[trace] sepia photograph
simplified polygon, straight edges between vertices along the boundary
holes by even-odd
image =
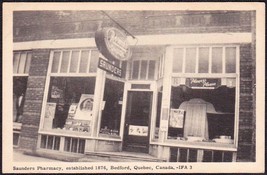
[[[205,173],[234,173],[265,173],[264,165],[265,145],[265,106],[264,102],[265,62],[265,7],[263,3],[177,3],[3,3],[3,102],[3,133],[2,146],[3,173]]]

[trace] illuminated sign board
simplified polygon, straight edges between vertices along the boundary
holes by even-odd
[[[112,27],[107,27],[100,30],[98,30],[95,34],[95,39],[98,50],[102,53],[103,56],[110,60],[116,60],[114,59],[121,60],[127,60],[131,57],[132,53],[130,49],[129,45],[127,41],[127,37],[125,33],[116,28]]]
[[[108,72],[116,76],[121,78],[122,76],[122,69],[118,67],[117,67],[111,63],[107,61],[100,57],[99,56],[98,68],[99,68]]]

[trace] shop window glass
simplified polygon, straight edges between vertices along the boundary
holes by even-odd
[[[185,57],[186,61],[184,62],[186,62],[185,71],[187,73],[195,73],[196,59],[196,48],[186,48],[186,59]]]
[[[18,69],[18,73],[20,74],[24,73],[26,61],[27,55],[27,53],[21,53],[20,56],[20,60]]]
[[[24,74],[29,73],[29,70],[31,61],[32,53],[28,51],[24,51],[22,52],[14,52],[13,57],[13,73],[16,74]]]
[[[83,132],[90,132],[90,126],[92,122],[93,98],[94,91],[95,87],[95,77],[85,77],[87,78],[79,77],[50,77],[50,83],[47,102],[43,128],[46,129],[63,129],[72,131]]]
[[[236,71],[236,48],[234,47],[228,47],[225,49],[225,53],[226,67],[225,65],[226,69],[226,73],[235,73]]]
[[[149,79],[150,80],[155,78],[155,73],[156,61],[154,60],[136,60],[134,61],[133,61],[132,78],[132,79],[145,80]]]
[[[182,72],[183,62],[183,48],[177,48],[179,49],[174,49],[173,62],[173,73],[180,73]]]
[[[27,77],[20,77],[18,76],[13,78],[13,121],[16,122],[21,122],[22,117],[23,113],[24,104],[26,92],[27,86]]]
[[[142,60],[141,62],[141,66],[140,79],[146,79],[147,71],[147,60]]]
[[[53,73],[57,73],[58,71],[59,64],[61,52],[54,52],[53,57],[52,69],[51,72]]]
[[[198,69],[199,73],[208,73],[209,69],[209,48],[205,47],[206,48],[202,47],[204,48],[199,48],[199,65]]]
[[[222,73],[222,48],[220,47],[216,47],[212,48],[212,73]]]
[[[213,139],[218,138],[223,135],[231,137],[231,139],[234,139],[235,103],[235,88],[231,88],[224,86],[214,89],[192,89],[188,87],[184,86],[180,86],[176,87],[172,87],[171,98],[171,110],[170,114],[168,134],[168,138],[171,139],[185,140],[190,139],[190,136],[204,138],[208,142],[213,142]]]
[[[156,61],[152,60],[150,60],[149,63],[148,78],[149,80],[153,80],[155,75],[155,71]]]
[[[82,51],[81,54],[81,58],[79,72],[82,73],[86,73],[87,72],[88,62],[89,55],[89,51]]]
[[[89,72],[96,72],[97,70],[98,61],[99,57],[99,52],[97,51],[92,50],[91,53],[90,65]]]
[[[101,123],[101,127],[99,132],[101,137],[102,136],[107,136],[105,135],[114,136],[119,136],[121,119],[122,102],[123,98],[124,83],[117,81],[106,79],[103,102],[104,108],[102,112]]]
[[[70,55],[70,52],[68,51],[63,51],[63,54],[61,63],[61,67],[60,72],[62,73],[66,73],[68,70],[69,61],[70,57],[69,59]]]
[[[78,67],[79,55],[80,51],[72,51],[70,65],[70,71],[71,73],[75,73],[76,72]]]
[[[25,73],[29,73],[30,66],[32,55],[32,54],[28,52],[27,55],[26,63],[25,68]]]
[[[132,77],[132,79],[138,79],[139,75],[138,77],[139,73],[139,61],[133,61]]]

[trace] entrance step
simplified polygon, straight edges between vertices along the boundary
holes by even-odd
[[[131,152],[127,152],[123,151],[125,152],[85,152],[86,156],[81,159],[79,159],[79,162],[91,162],[95,160],[98,161],[117,162],[165,162],[166,160],[159,159],[152,156],[148,154],[143,153]]]

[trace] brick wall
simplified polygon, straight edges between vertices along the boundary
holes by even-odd
[[[208,33],[212,32],[216,33],[235,32],[251,32],[251,12],[221,11],[205,11],[207,12],[193,11],[190,12],[186,11],[108,11],[107,13],[121,25],[134,35],[162,34],[183,33]],[[14,26],[13,30],[14,34],[14,42],[31,41],[36,40],[55,39],[78,38],[89,38],[93,37],[98,27],[99,23],[101,23],[103,27],[117,26],[109,18],[99,11],[64,11],[66,12],[59,11],[51,12],[53,11],[31,12],[14,12]]]
[[[30,68],[26,93],[24,107],[24,111],[23,115],[22,122],[21,136],[19,146],[24,149],[30,149],[35,150],[37,146],[37,142],[39,125],[42,107],[43,98],[46,78],[49,59],[50,50],[44,49],[46,50],[33,50],[32,55],[32,59]]]
[[[240,46],[240,96],[239,119],[239,133],[238,147],[237,160],[240,161],[255,161],[255,152],[254,148],[255,146],[255,142],[253,142],[255,129],[254,124],[255,116],[253,111],[255,106],[255,102],[253,99],[253,81],[254,81],[252,77],[255,73],[254,65],[255,63],[252,58],[252,45],[250,44],[245,44]]]

